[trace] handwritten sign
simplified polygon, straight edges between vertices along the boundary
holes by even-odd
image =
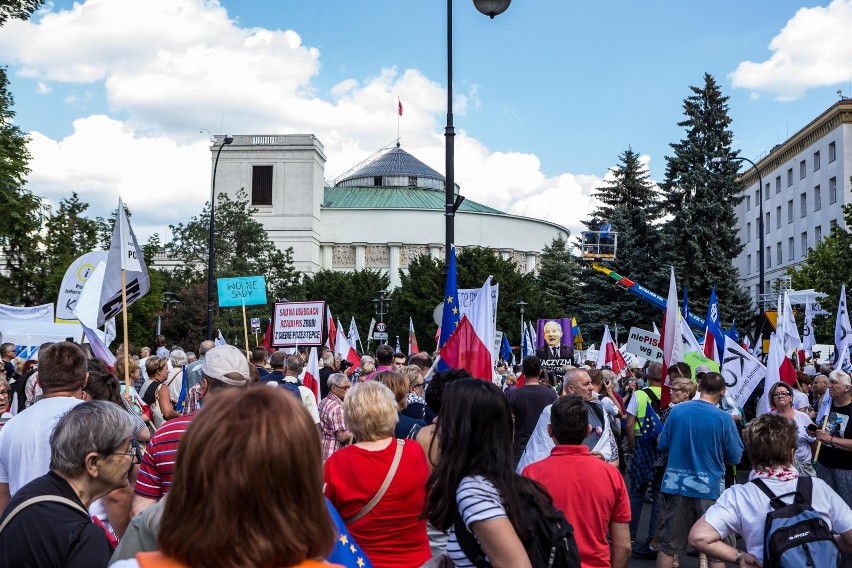
[[[629,338],[626,347],[626,351],[650,361],[658,362],[662,362],[663,358],[663,353],[659,346],[659,335],[633,326],[629,331]]]
[[[311,301],[309,302],[286,302],[276,303],[273,319],[273,334],[272,341],[274,346],[279,347],[310,346],[322,346],[322,333],[325,310],[325,301]]]
[[[217,279],[219,307],[239,307],[243,305],[265,305],[267,302],[265,280],[263,276],[245,276],[247,277],[227,278],[221,278]]]

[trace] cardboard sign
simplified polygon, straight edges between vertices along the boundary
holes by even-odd
[[[311,302],[286,302],[276,303],[273,319],[273,325],[272,344],[277,347],[314,346],[321,346],[323,342],[323,328],[325,309],[325,301],[313,301]]]
[[[219,307],[236,307],[254,305],[265,305],[267,302],[265,279],[263,276],[245,276],[247,277],[227,278],[221,278],[217,279]]]
[[[631,327],[629,331],[629,338],[626,347],[626,351],[647,360],[654,362],[663,362],[663,352],[659,347],[660,335],[635,327]]]

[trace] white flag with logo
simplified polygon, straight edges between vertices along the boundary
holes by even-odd
[[[352,317],[348,331],[347,338],[352,346],[356,345],[356,343],[360,341],[360,337],[359,333],[357,329],[355,317],[353,315]]]
[[[798,348],[802,342],[798,331],[789,296],[785,291],[783,299],[783,312],[779,317],[783,319],[783,324],[778,327],[782,332],[781,341],[782,339],[782,347],[787,354],[791,349]]]
[[[811,301],[806,301],[805,314],[802,342],[804,350],[808,351],[812,353],[813,348],[816,344],[813,325],[813,305]]]
[[[698,352],[703,354],[703,350],[699,344],[697,339],[691,330],[686,320],[681,316],[680,319],[682,352],[685,355],[691,352]]]
[[[766,367],[730,337],[725,336],[725,343],[721,371],[726,383],[726,394],[730,396],[738,407],[742,407],[757,386],[766,377]]]
[[[103,326],[105,321],[115,316],[122,311],[122,285],[121,270],[125,270],[126,294],[128,307],[134,302],[146,294],[150,287],[150,282],[147,269],[135,236],[125,214],[123,202],[119,198],[119,204],[101,292],[97,326]]]
[[[844,348],[850,344],[850,333],[852,333],[852,327],[850,327],[850,322],[847,308],[845,288],[845,284],[842,284],[836,320],[835,337],[835,362]],[[835,367],[839,369],[839,365],[835,364]]]

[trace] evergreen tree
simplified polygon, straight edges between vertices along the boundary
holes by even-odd
[[[617,237],[616,260],[602,263],[624,277],[643,281],[643,285],[653,290],[660,286],[661,279],[654,261],[658,254],[658,232],[654,224],[660,217],[660,196],[638,154],[628,147],[619,157],[619,164],[611,169],[612,181],[597,188],[594,195],[599,201],[591,220],[584,222],[590,230],[597,230],[601,220],[608,219]],[[657,308],[617,287],[611,278],[592,268],[590,264],[585,267],[583,278],[586,291],[581,318],[577,321],[586,334],[586,341],[593,341],[602,336],[604,325],[617,326],[626,330],[633,326],[649,329],[651,321],[659,321],[662,315]]]
[[[545,246],[541,253],[539,270],[536,278],[546,300],[552,302],[561,312],[572,316],[576,315],[583,301],[583,292],[581,288],[580,279],[581,268],[568,246],[568,242],[560,236],[553,239],[551,243]]]
[[[44,2],[44,0],[4,0],[0,5],[0,27],[10,18],[15,19],[27,20],[31,14],[35,12]]]
[[[56,211],[51,212],[47,220],[44,230],[41,268],[43,272],[42,282],[45,300],[55,301],[65,273],[70,264],[81,255],[98,248],[97,236],[98,222],[84,215],[90,204],[81,201],[77,193],[73,191],[71,197],[62,199]]]
[[[685,139],[671,145],[674,155],[666,157],[666,176],[662,188],[665,210],[671,217],[664,228],[658,272],[666,273],[669,265],[674,266],[679,285],[687,287],[694,312],[701,314],[707,305],[712,287],[715,283],[723,320],[728,322],[752,311],[747,293],[740,287],[739,274],[732,262],[744,248],[736,232],[735,206],[742,200],[741,187],[737,179],[737,164],[731,160],[720,167],[710,162],[713,157],[736,158],[737,152],[731,150],[732,137],[727,101],[713,77],[705,73],[703,87],[690,87],[692,93],[683,103],[685,119],[677,124],[686,130]]]

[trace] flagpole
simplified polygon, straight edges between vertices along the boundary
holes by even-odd
[[[132,401],[132,391],[129,373],[129,351],[128,328],[127,300],[126,291],[126,270],[122,267],[121,272],[122,313],[123,319],[123,338],[124,380],[126,388],[124,396],[127,401]]]
[[[251,364],[250,351],[248,340],[247,323],[245,306],[245,302],[244,298],[241,299],[242,305],[242,314],[244,329],[244,338],[246,350],[246,357],[249,364]]]

